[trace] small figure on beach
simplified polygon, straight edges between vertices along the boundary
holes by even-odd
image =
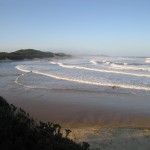
[[[112,86],[112,90],[113,89],[117,88],[117,86]]]

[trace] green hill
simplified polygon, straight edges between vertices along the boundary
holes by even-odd
[[[0,60],[10,59],[11,60],[22,60],[26,59],[41,58],[51,58],[55,56],[63,57],[66,56],[70,56],[63,53],[57,53],[47,52],[43,52],[39,50],[29,49],[22,49],[17,51],[9,53],[4,52],[0,52]]]

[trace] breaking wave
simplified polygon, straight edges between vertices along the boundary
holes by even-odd
[[[145,63],[150,63],[150,58],[146,58],[145,61]]]
[[[107,64],[108,65],[112,63],[113,62],[107,61],[102,61],[103,64]]]
[[[126,84],[122,84],[108,83],[101,83],[100,81],[96,82],[85,80],[78,79],[66,77],[62,77],[57,75],[45,72],[43,72],[36,70],[29,70],[26,66],[20,65],[22,66],[16,66],[16,70],[17,69],[24,72],[28,73],[30,72],[36,74],[45,76],[49,77],[59,80],[61,80],[75,82],[82,84],[86,84],[100,86],[104,86],[117,88],[132,89],[139,90],[143,90],[150,91],[150,88],[148,87],[142,86],[138,86]]]
[[[90,63],[94,64],[95,65],[100,64],[104,64],[108,65],[112,63],[112,62],[104,60],[102,61],[91,60]]]
[[[105,73],[104,72],[106,73],[119,74],[133,76],[141,77],[145,77],[150,78],[150,75],[146,74],[140,74],[134,73],[124,72],[118,71],[106,70],[102,69],[92,68],[80,66],[70,65],[66,65],[62,63],[56,62],[49,62],[52,64],[57,65],[64,68],[75,69],[87,70],[90,71],[101,72]]]
[[[31,70],[28,70],[22,65],[18,66],[15,67],[15,68],[23,72],[27,72],[26,73],[31,72]]]
[[[150,71],[150,68],[139,67],[135,66],[130,66],[126,65],[122,66],[122,65],[111,64],[111,68],[122,70],[139,70],[146,71]]]
[[[90,62],[95,65],[97,65],[97,61],[93,60],[90,61]]]

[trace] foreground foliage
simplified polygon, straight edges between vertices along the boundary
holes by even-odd
[[[61,130],[61,126],[59,124],[47,123],[40,122],[39,124],[36,124],[34,120],[23,110],[20,107],[19,109],[13,105],[8,104],[4,98],[0,96],[0,149],[3,150],[88,150],[89,148],[89,144],[84,142],[82,144],[78,144],[74,142],[68,138],[68,134],[70,133],[70,130],[66,130],[66,136],[62,136]]]

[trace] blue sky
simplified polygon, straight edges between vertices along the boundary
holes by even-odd
[[[96,54],[119,55],[125,55],[132,56],[136,55],[141,56],[150,56],[150,0],[0,0],[0,51],[13,51],[19,49],[33,48],[48,51],[58,52],[62,52],[82,54]]]

